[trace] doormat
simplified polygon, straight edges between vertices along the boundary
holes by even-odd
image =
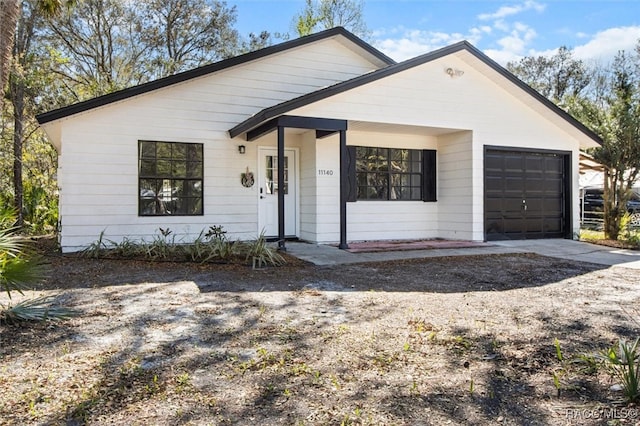
[[[474,248],[491,246],[491,244],[483,242],[466,241],[458,240],[394,240],[390,241],[373,241],[355,242],[349,243],[349,247],[348,252],[359,253],[393,251],[422,250],[439,249]]]

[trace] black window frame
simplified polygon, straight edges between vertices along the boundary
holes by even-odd
[[[202,216],[204,212],[204,153],[203,144],[199,143],[147,140],[138,140],[138,216],[143,217],[172,216]],[[169,192],[169,197],[163,194]]]
[[[361,201],[424,201],[423,157],[422,150],[405,148],[356,146],[356,168],[357,190],[356,200]],[[362,164],[369,166],[363,170]],[[372,185],[371,181],[379,183]],[[377,158],[373,162],[372,158]]]
[[[427,202],[437,202],[437,151],[434,149],[417,150],[422,152],[422,201]],[[357,160],[357,154],[356,153],[358,146],[354,145],[347,145],[344,160],[346,173],[342,183],[346,192],[346,200],[349,204],[360,200],[365,201],[387,201],[387,199],[370,199],[358,198]],[[389,201],[417,201],[415,200],[394,200]]]

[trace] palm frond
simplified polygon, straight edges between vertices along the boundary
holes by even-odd
[[[15,234],[15,228],[0,228],[0,258],[7,257],[15,257],[25,248],[23,243],[24,239]]]
[[[19,254],[14,257],[0,256],[0,291],[5,291],[11,298],[11,292],[16,291],[20,293],[28,288],[29,285],[41,280],[44,278],[44,269],[41,263],[35,258],[26,258]]]
[[[26,300],[15,305],[4,307],[0,312],[0,319],[10,323],[17,323],[27,321],[62,320],[77,316],[79,312],[72,309],[54,305],[55,300],[55,296],[44,296]]]

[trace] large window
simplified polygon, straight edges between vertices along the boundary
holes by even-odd
[[[356,175],[358,190],[357,199],[362,200],[423,200],[422,188],[423,178],[422,158],[423,154],[422,150],[402,149],[370,147],[356,147]]]
[[[139,215],[144,216],[175,215],[203,215],[203,144],[148,141],[139,141]]]

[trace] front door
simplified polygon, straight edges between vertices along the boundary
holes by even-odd
[[[283,190],[285,194],[285,235],[289,237],[297,235],[297,197],[296,190],[297,186],[296,175],[296,150],[285,149],[285,168],[284,173],[285,181],[280,185],[278,181],[278,165],[277,149],[271,148],[259,148],[259,231],[263,231],[266,237],[278,237],[278,191]]]

